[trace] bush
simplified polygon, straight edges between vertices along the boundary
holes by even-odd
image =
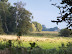
[[[69,37],[70,35],[70,30],[66,29],[61,29],[63,30],[60,30],[59,34],[60,32],[60,36]]]

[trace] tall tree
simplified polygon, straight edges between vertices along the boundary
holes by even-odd
[[[9,12],[7,16],[7,24],[9,31],[9,33],[15,33],[16,27],[15,28],[16,22],[15,24],[16,19],[15,21],[16,15],[15,11],[16,13],[16,8],[12,6],[11,5],[8,9]]]
[[[0,3],[0,11],[1,9],[0,14],[2,21],[4,32],[8,33],[9,31],[8,30],[7,23],[7,19],[6,21],[7,17],[8,9],[8,5],[7,0],[1,0]]]
[[[16,15],[16,25],[17,31],[21,31],[22,33],[27,34],[31,26],[31,22],[30,24],[31,21],[32,13],[31,13],[27,10],[24,8],[24,4],[21,2],[16,2],[18,3],[14,3],[16,8],[17,8]]]
[[[11,6],[10,3],[6,2],[9,0],[1,0],[0,3],[0,13],[1,19],[0,26],[1,24],[0,28],[2,26],[3,29],[5,33],[15,33],[17,31],[18,32],[22,32],[23,35],[23,33],[27,34],[31,25],[31,23],[32,13],[31,13],[23,7],[25,6],[23,5],[26,5],[21,2],[14,3],[14,6]]]

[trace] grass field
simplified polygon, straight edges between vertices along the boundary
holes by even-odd
[[[28,35],[21,36],[20,40],[21,39],[22,42],[22,46],[24,46],[24,47],[30,47],[30,45],[29,44],[30,42],[35,42],[37,46],[38,45],[40,48],[43,48],[43,49],[52,49],[52,48],[57,48],[58,49],[59,46],[61,46],[62,43],[66,44],[66,43],[68,43],[68,42],[72,42],[72,38],[71,37],[60,37],[58,36],[58,32],[33,32],[32,34],[34,34],[34,35],[30,35],[30,36]],[[0,40],[3,40],[4,39],[4,40],[16,40],[17,39],[17,36],[16,35],[0,35]],[[15,41],[14,43],[16,45]],[[36,34],[38,34],[36,35]],[[41,35],[39,36],[39,35]],[[55,36],[55,35],[57,35]],[[38,35],[38,36],[37,35]],[[44,35],[44,36],[43,36]]]

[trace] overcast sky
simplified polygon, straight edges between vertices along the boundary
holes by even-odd
[[[13,5],[14,2],[17,2],[22,1],[23,3],[27,3],[26,4],[25,8],[29,11],[31,12],[34,17],[35,18],[31,20],[34,21],[36,21],[43,25],[44,25],[48,28],[52,28],[57,26],[58,27],[61,29],[66,27],[66,23],[62,22],[64,23],[59,23],[59,25],[55,24],[57,23],[52,23],[51,20],[56,20],[56,17],[59,16],[59,9],[51,5],[53,3],[59,3],[61,1],[57,0],[54,0],[50,2],[50,0],[9,0],[9,2]]]

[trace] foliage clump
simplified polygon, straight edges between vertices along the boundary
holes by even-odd
[[[60,30],[59,34],[60,32],[60,36],[69,37],[70,35],[70,30],[66,29],[61,29],[63,30]]]
[[[32,25],[30,29],[31,32],[36,32],[36,28],[34,24],[32,22]]]
[[[42,25],[41,24],[37,22],[33,22],[34,26],[35,24],[36,30],[37,32],[41,32],[42,30]]]
[[[25,34],[23,33],[27,34],[31,26],[31,23],[32,13],[31,13],[27,10],[24,8],[25,4],[26,3],[18,2],[13,4],[15,5],[11,6],[10,3],[9,4],[8,0],[1,0],[0,3],[0,26],[1,30],[0,28],[0,33],[4,33],[3,32],[7,34],[15,34],[19,31],[18,30],[22,31],[22,34]]]

